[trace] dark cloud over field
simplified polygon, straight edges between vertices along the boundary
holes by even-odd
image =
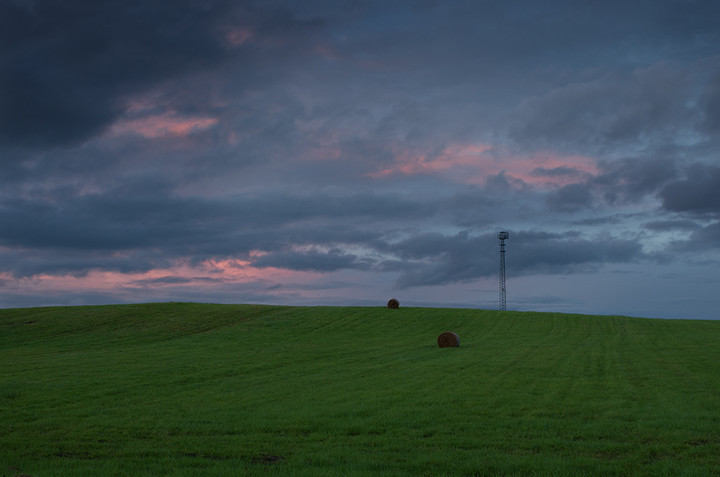
[[[158,300],[253,301],[283,303],[358,304],[382,303],[390,293],[422,305],[495,307],[498,229],[511,231],[508,247],[509,304],[564,311],[717,318],[716,267],[720,245],[720,156],[720,7],[713,1],[571,2],[401,1],[397,2],[273,1],[92,1],[5,0],[0,9],[0,306]],[[649,308],[630,299],[627,291],[650,292],[668,305]],[[674,297],[693,293],[698,309],[673,308]],[[598,295],[618,298],[598,303]]]

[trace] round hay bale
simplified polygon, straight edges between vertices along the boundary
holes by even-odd
[[[440,348],[449,347],[459,347],[460,343],[459,337],[456,333],[452,332],[444,332],[439,336],[437,341]]]
[[[391,298],[388,302],[387,304],[387,308],[391,309],[395,309],[399,308],[399,300],[395,298]]]

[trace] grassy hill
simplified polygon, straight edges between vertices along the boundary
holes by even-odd
[[[720,473],[720,322],[449,309],[362,307],[293,307],[174,303],[0,310],[0,471],[5,475],[61,476],[74,475],[509,475],[704,475]],[[437,348],[436,339],[444,331],[455,331],[461,338],[460,348]]]

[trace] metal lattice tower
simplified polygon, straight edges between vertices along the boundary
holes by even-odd
[[[499,310],[503,311],[506,310],[506,291],[505,268],[505,240],[509,238],[509,233],[505,231],[498,232],[498,238],[500,249],[499,283]]]

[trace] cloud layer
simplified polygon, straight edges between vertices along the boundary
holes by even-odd
[[[392,293],[426,305],[495,307],[498,230],[508,230],[508,307],[649,316],[720,318],[713,288],[720,244],[720,140],[720,33],[714,21],[720,10],[714,1],[605,2],[599,5],[557,0],[545,2],[327,2],[179,1],[171,8],[159,1],[64,2],[11,0],[0,7],[0,306],[155,300],[187,300],[357,304],[381,303]],[[641,305],[626,296],[627,289],[646,283],[666,306]],[[695,309],[687,308],[685,283],[696,280]],[[562,284],[570,276],[594,286],[572,292]],[[599,294],[618,298],[598,304]],[[553,282],[557,288],[537,292]]]

